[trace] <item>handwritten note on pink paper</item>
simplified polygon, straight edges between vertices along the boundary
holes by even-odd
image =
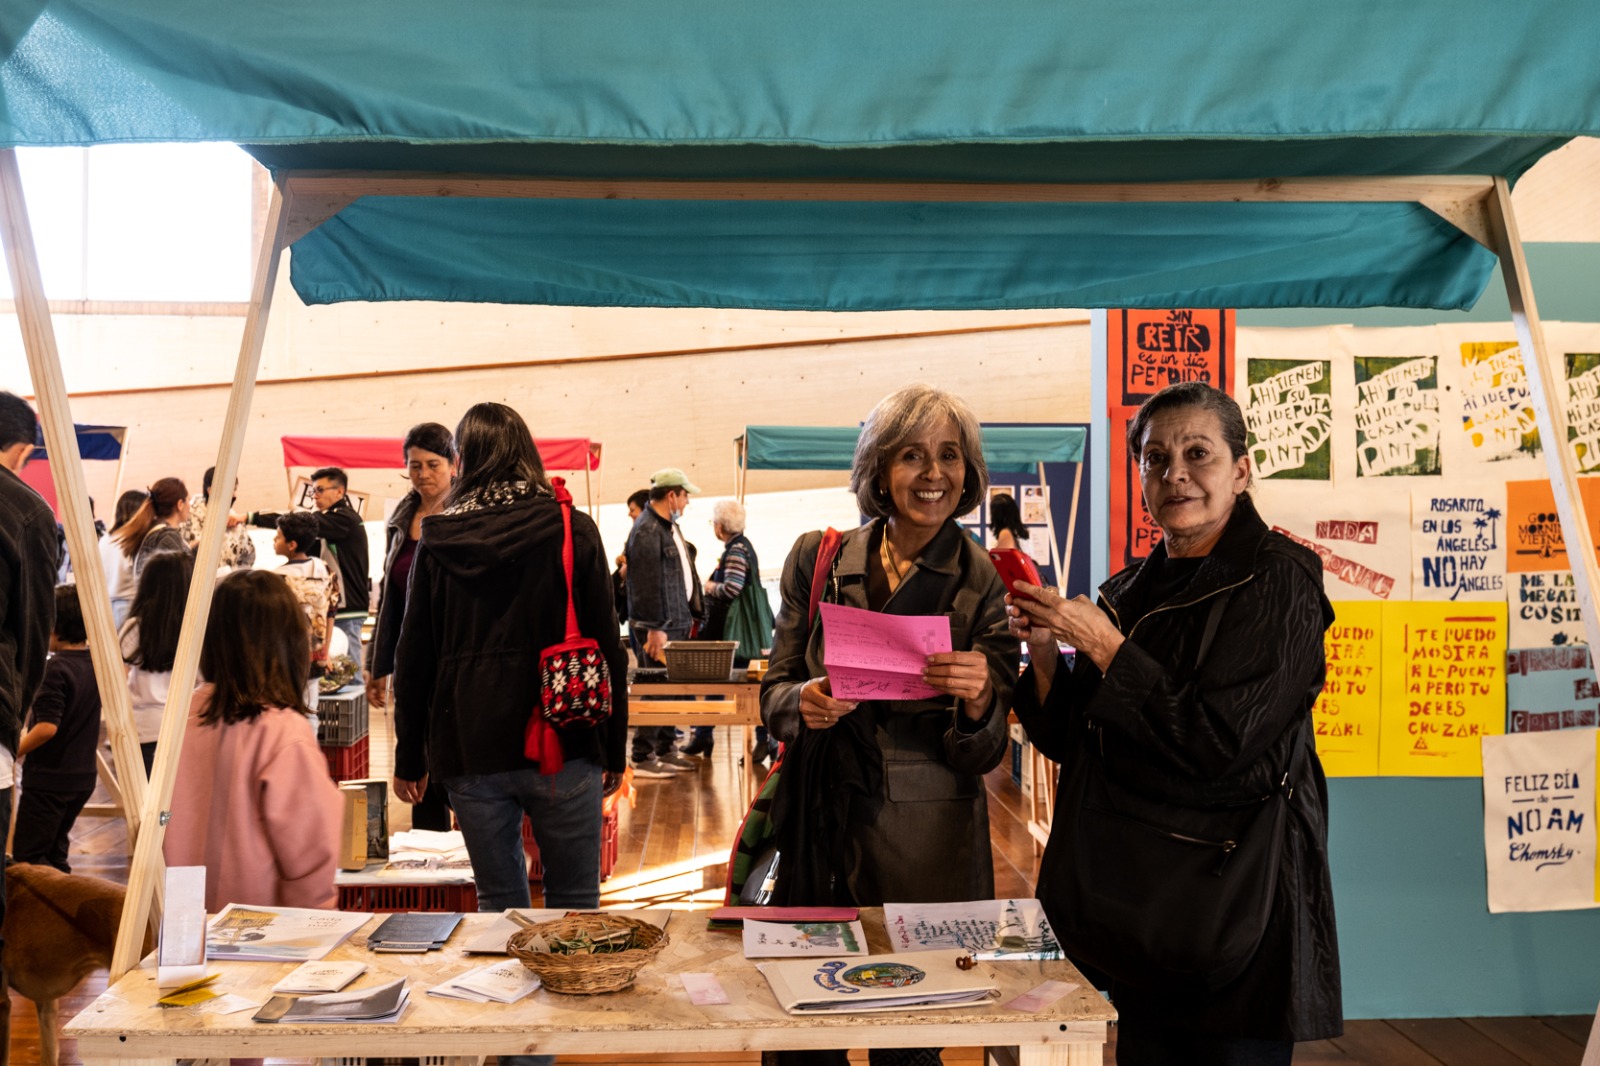
[[[928,655],[952,650],[949,620],[943,616],[907,616],[882,613],[825,603],[820,605],[825,637],[824,661],[835,700],[912,700],[936,697],[942,694],[921,680]]]

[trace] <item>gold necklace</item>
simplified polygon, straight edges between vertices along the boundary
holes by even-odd
[[[896,590],[912,564],[911,562],[901,563],[897,558],[892,547],[887,529],[881,539],[880,554],[891,593]]]

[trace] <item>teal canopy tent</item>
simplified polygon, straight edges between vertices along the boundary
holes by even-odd
[[[1082,462],[1088,430],[1081,426],[1053,425],[981,427],[984,456],[989,473],[1037,473],[1041,487],[1046,486],[1045,467],[1047,463],[1077,463],[1064,552],[1057,545],[1053,520],[1045,515],[1052,559],[1057,574],[1064,574],[1062,559],[1071,560],[1076,526],[1077,502],[1082,482]],[[746,475],[749,470],[850,470],[861,427],[775,426],[747,426],[744,433],[735,439],[737,496],[742,501],[746,492]]]
[[[838,0],[792,5],[700,0],[483,1],[462,7],[425,0],[281,0],[273,4],[173,3],[168,0],[12,0],[0,5],[0,213],[29,362],[51,448],[71,452],[66,394],[11,147],[218,139],[242,144],[273,171],[275,186],[215,475],[225,485],[235,477],[281,249],[292,245],[292,284],[305,301],[430,299],[600,305],[822,309],[1095,307],[1472,306],[1500,257],[1545,439],[1558,439],[1545,395],[1561,377],[1544,344],[1510,207],[1510,183],[1570,137],[1600,133],[1600,80],[1593,76],[1600,7],[1591,0],[1509,4],[1496,0],[1248,0],[1225,7],[1174,0],[1019,0],[1004,5]],[[136,748],[113,738],[128,805],[153,832],[139,833],[111,978],[134,965],[160,865],[159,815],[168,804],[211,586],[193,587],[149,796]],[[1594,549],[1567,449],[1546,451],[1591,644],[1600,645],[1590,566]],[[64,508],[74,554],[94,551],[75,461]],[[203,537],[195,570],[210,573],[221,556],[221,524]],[[90,608],[91,648],[116,649],[111,623]],[[103,692],[121,688],[115,661],[95,661]],[[119,736],[130,719],[124,691],[106,710]],[[105,598],[92,567],[85,600]]]
[[[823,309],[1233,306],[1471,306],[1489,278],[1495,257],[1479,243],[1486,177],[1514,178],[1572,135],[1600,132],[1600,84],[1591,75],[1600,6],[1586,0],[1515,6],[1489,0],[1246,3],[1223,10],[1171,0],[973,5],[827,0],[804,8],[697,0],[667,5],[625,0],[559,5],[490,0],[463,10],[422,0],[173,5],[163,0],[17,0],[0,10],[0,145],[51,145],[163,140],[239,141],[286,182],[294,287],[305,301],[432,299],[565,304]],[[1432,183],[1353,186],[1348,180],[1415,176]],[[1163,192],[1166,182],[1220,184]]]

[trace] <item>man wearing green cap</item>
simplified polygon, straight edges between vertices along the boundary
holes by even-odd
[[[702,587],[694,566],[695,548],[684,539],[679,523],[691,495],[701,492],[679,468],[665,468],[652,475],[648,505],[636,520],[626,544],[628,615],[637,646],[643,649],[641,665],[664,665],[664,648],[668,641],[687,639],[696,620],[702,617]],[[642,778],[662,777],[697,768],[697,763],[675,751],[675,727],[636,728],[631,748],[635,775]]]

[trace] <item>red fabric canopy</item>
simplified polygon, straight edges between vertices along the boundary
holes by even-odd
[[[404,466],[402,437],[368,437],[286,436],[282,439],[285,468],[336,466],[347,469],[397,469]],[[601,444],[584,438],[536,438],[535,443],[548,470],[597,470],[600,462]]]

